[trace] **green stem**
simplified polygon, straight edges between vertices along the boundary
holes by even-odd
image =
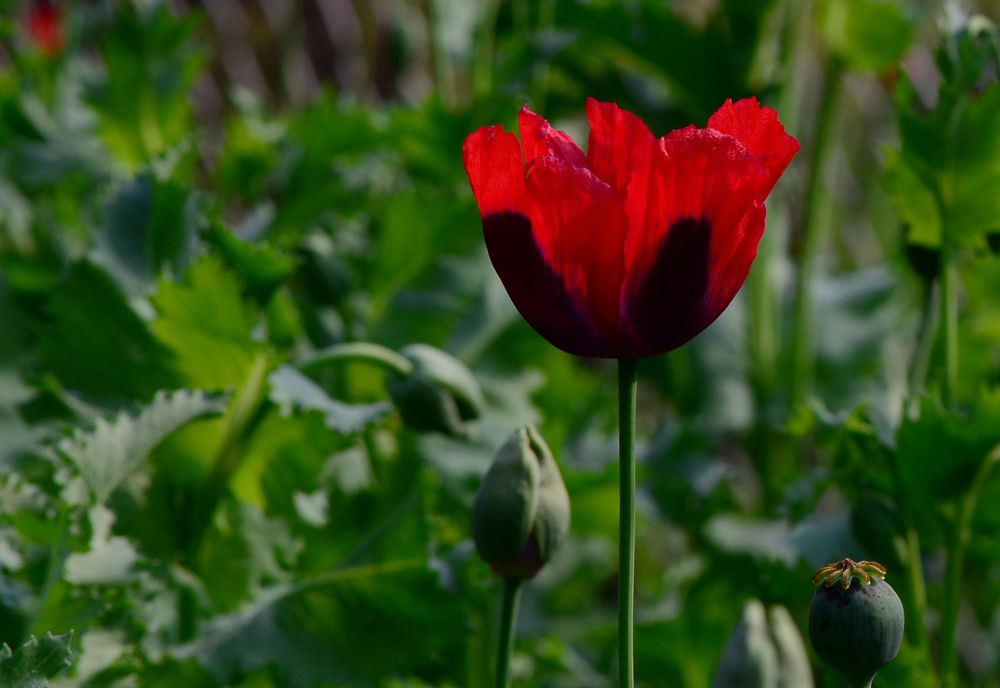
[[[210,527],[218,505],[227,492],[229,480],[238,468],[245,455],[246,443],[267,410],[266,398],[267,390],[268,358],[260,353],[252,363],[246,379],[236,392],[224,417],[223,433],[203,492],[193,511],[192,525],[187,537],[186,558],[191,563],[197,558],[204,538]]]
[[[635,548],[635,490],[636,478],[635,455],[637,360],[622,358],[619,362],[619,431],[620,477],[619,580],[619,637],[618,648],[619,670],[619,688],[633,688],[633,647]]]
[[[957,299],[957,270],[954,264],[954,251],[946,237],[941,249],[941,293],[940,302],[944,341],[944,377],[942,395],[946,408],[953,409],[955,402],[958,376]]]
[[[411,362],[403,356],[385,347],[373,343],[361,342],[351,342],[332,346],[322,350],[299,366],[302,371],[307,373],[334,363],[345,361],[360,361],[375,365],[401,376],[409,375],[412,371],[413,366]]]
[[[472,71],[472,81],[473,99],[479,99],[489,94],[493,86],[492,82],[497,20],[499,14],[500,0],[486,0],[486,4],[482,12],[480,24],[478,31],[479,38]]]
[[[1000,444],[993,448],[980,467],[969,490],[960,501],[949,546],[948,557],[944,581],[944,596],[941,625],[940,654],[942,688],[951,688],[957,685],[957,659],[956,636],[957,625],[962,596],[964,560],[966,550],[971,533],[972,522],[982,490],[991,469],[1000,459]]]
[[[504,577],[501,624],[498,642],[498,647],[495,688],[508,688],[510,681],[510,662],[513,651],[516,622],[522,580],[514,576]]]
[[[919,399],[924,392],[933,346],[938,332],[940,304],[940,285],[936,282],[927,286],[927,295],[921,319],[920,333],[911,368],[908,395],[908,412],[916,412]]]
[[[791,409],[801,403],[811,386],[814,366],[814,357],[812,336],[814,308],[812,302],[812,286],[821,240],[820,197],[823,192],[823,172],[834,138],[831,131],[834,124],[841,81],[841,68],[837,60],[829,60],[813,141],[813,149],[809,164],[808,178],[805,196],[800,243],[799,270],[795,293],[794,331],[791,346],[791,385],[789,399]]]
[[[62,504],[58,518],[58,537],[56,543],[49,552],[44,583],[34,612],[26,627],[25,643],[31,635],[39,635],[44,631],[52,629],[38,627],[49,605],[51,593],[62,579],[64,564],[69,553],[67,545],[70,528],[70,517],[68,508]]]

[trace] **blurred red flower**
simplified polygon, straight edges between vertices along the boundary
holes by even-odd
[[[655,356],[681,346],[713,322],[730,303],[746,279],[765,225],[764,200],[800,147],[779,122],[776,112],[751,98],[733,103],[728,99],[701,130],[692,125],[656,139],[639,117],[612,104],[588,99],[589,141],[586,155],[571,138],[525,107],[519,113],[520,139],[499,125],[480,128],[467,138],[462,151],[465,167],[482,215],[485,239],[490,258],[513,302],[527,322],[554,345],[572,354],[610,358]]]
[[[63,9],[50,0],[35,0],[29,9],[27,20],[27,26],[28,32],[34,42],[44,54],[50,57],[55,57],[61,53],[64,45],[63,24]]]

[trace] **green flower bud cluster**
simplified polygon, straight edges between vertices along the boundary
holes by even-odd
[[[814,574],[813,581],[818,586],[810,606],[809,633],[815,652],[826,662],[847,679],[850,688],[869,688],[877,672],[895,657],[901,645],[904,627],[904,614],[902,604],[891,586],[884,579],[886,569],[876,562],[844,560],[823,567]]]
[[[752,598],[744,606],[740,620],[731,633],[716,669],[711,688],[812,688],[813,680],[808,658],[803,640],[788,610],[779,604],[767,610],[761,601]]]
[[[514,431],[497,453],[475,496],[472,507],[472,532],[477,551],[498,576],[531,579],[550,559],[569,533],[570,509],[568,493],[551,452],[537,431],[530,426]]]
[[[469,423],[481,415],[484,404],[482,393],[475,377],[460,361],[439,349],[424,344],[411,344],[398,351],[412,366],[406,374],[396,374],[386,379],[389,395],[405,423],[414,430],[437,432],[454,436],[466,436],[469,432]]]

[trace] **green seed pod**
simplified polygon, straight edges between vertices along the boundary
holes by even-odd
[[[549,561],[568,534],[570,517],[569,497],[555,461],[548,447],[534,428],[528,427],[516,430],[498,451],[475,496],[472,507],[472,533],[477,550],[497,575],[531,578]]]
[[[739,622],[730,635],[714,675],[712,688],[812,688],[813,684],[810,666],[802,638],[787,609],[781,606],[775,606],[765,611],[764,605],[757,599],[746,602]]]
[[[468,434],[468,423],[480,417],[484,404],[481,389],[473,374],[459,360],[444,352],[428,345],[410,344],[398,352],[414,366],[408,375],[387,377],[387,386],[390,397],[406,424],[417,431],[432,431],[454,436],[464,436]]]
[[[809,634],[814,648],[819,656],[847,679],[850,688],[869,688],[876,673],[896,656],[902,641],[904,626],[904,614],[902,604],[891,586],[884,581],[885,569],[878,563],[865,561],[855,562],[850,559],[845,559],[840,562],[828,565],[816,572],[812,580],[819,586],[814,595],[810,609]]]

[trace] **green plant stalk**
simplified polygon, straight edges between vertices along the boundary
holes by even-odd
[[[498,639],[498,648],[496,666],[496,688],[507,688],[510,683],[510,664],[513,651],[516,623],[522,579],[514,576],[504,577],[500,633]]]
[[[636,480],[635,451],[637,369],[638,359],[621,358],[618,363],[619,394],[620,513],[619,534],[619,602],[618,631],[619,688],[633,688],[634,577],[635,573],[635,506]]]
[[[911,366],[907,406],[910,412],[916,411],[919,400],[925,389],[934,343],[938,335],[941,292],[939,281],[928,286],[923,312],[921,318],[920,332],[917,346]]]
[[[500,4],[499,0],[487,0],[482,12],[478,32],[479,37],[472,70],[472,90],[474,99],[479,99],[488,95],[494,86],[492,82],[496,35],[496,26]]]
[[[939,285],[936,281],[926,287],[924,308],[922,313],[918,343],[911,364],[907,404],[908,413],[915,412],[919,405],[919,400],[924,391],[932,353],[939,327],[940,291]],[[914,612],[906,625],[906,631],[911,641],[918,647],[926,647],[927,636],[926,625],[926,585],[923,569],[919,536],[912,525],[907,525],[904,533],[905,537],[909,583],[909,606]],[[897,455],[892,453],[892,470],[898,499],[905,523],[911,524],[910,507]]]
[[[1000,458],[1000,444],[993,448],[980,467],[969,490],[959,502],[955,521],[948,548],[948,557],[944,580],[944,595],[941,625],[940,650],[940,671],[942,688],[954,688],[957,684],[957,660],[956,631],[962,596],[964,561],[966,551],[971,532],[972,522],[983,487],[990,471]]]
[[[68,509],[63,503],[60,507],[58,519],[59,527],[59,533],[56,543],[49,552],[44,583],[34,612],[29,623],[25,626],[27,634],[22,638],[22,642],[27,642],[32,635],[40,635],[44,632],[51,629],[37,627],[49,603],[49,599],[57,584],[62,580],[64,564],[69,552],[67,545],[70,528],[70,519]]]
[[[299,366],[302,371],[308,373],[331,364],[347,361],[357,361],[371,364],[402,376],[408,375],[412,372],[413,366],[411,362],[403,356],[387,348],[374,343],[360,342],[351,342],[331,346],[318,352],[314,357],[306,361]]]
[[[833,139],[832,130],[838,108],[842,68],[835,59],[829,58],[813,141],[813,151],[810,159],[804,205],[798,277],[795,290],[794,330],[791,345],[791,383],[789,397],[789,408],[794,408],[802,402],[812,383],[814,360],[812,286],[821,240],[820,232],[819,201],[823,188],[822,177]]]
[[[193,562],[198,556],[205,534],[209,528],[218,505],[225,493],[230,479],[237,469],[245,454],[246,442],[266,410],[268,357],[259,353],[252,363],[246,379],[233,396],[230,409],[226,413],[223,435],[216,453],[202,500],[198,507],[193,529],[188,538],[186,558]]]
[[[954,407],[957,390],[958,370],[958,345],[957,326],[958,296],[957,292],[958,282],[957,268],[954,264],[954,250],[946,236],[941,246],[941,321],[943,326],[944,370],[944,378],[942,392],[944,405],[950,410]]]

